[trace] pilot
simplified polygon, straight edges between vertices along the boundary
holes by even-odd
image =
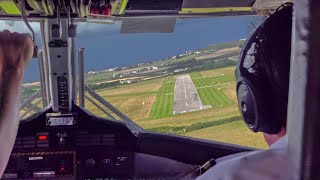
[[[0,33],[0,177],[1,177],[5,169],[9,159],[16,137],[18,128],[19,120],[18,116],[20,101],[21,83],[22,83],[24,71],[29,61],[32,57],[33,53],[33,42],[28,34],[24,34],[12,33],[6,30],[1,32]]]
[[[288,98],[290,64],[292,20],[292,4],[285,4],[279,8],[276,12],[265,20],[263,24],[259,26],[243,47],[241,54],[239,58],[236,71],[237,89],[238,104],[244,120],[248,127],[255,132],[263,132],[266,141],[270,147],[268,150],[260,150],[247,153],[240,153],[217,159],[217,164],[201,176],[196,179],[201,180],[207,179],[228,180],[268,180],[287,179],[286,135],[286,122]]]

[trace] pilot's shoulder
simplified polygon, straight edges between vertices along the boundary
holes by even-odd
[[[198,180],[217,179],[222,180],[226,180],[259,179],[267,180],[276,179],[284,179],[285,174],[286,162],[286,157],[283,152],[283,150],[277,149],[261,151],[255,151],[239,157],[222,162],[216,165],[210,169],[204,174],[197,179]]]

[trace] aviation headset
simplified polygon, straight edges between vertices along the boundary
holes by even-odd
[[[264,41],[269,40],[264,34],[265,26],[276,17],[271,16],[260,26],[257,29],[247,41],[241,51],[238,61],[236,71],[236,87],[239,109],[248,128],[255,132],[264,132],[270,134],[278,133],[285,123],[287,99],[284,100],[276,91],[272,84],[273,79],[268,76],[267,71],[273,71],[265,67],[270,67],[270,59],[265,58],[261,55],[264,50]],[[283,116],[284,111],[285,111],[285,115]]]

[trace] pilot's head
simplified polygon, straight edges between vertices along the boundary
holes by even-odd
[[[243,117],[248,127],[255,132],[263,132],[267,143],[270,145],[285,134],[288,98],[290,62],[291,46],[292,12],[292,4],[286,4],[281,7],[272,15],[265,20],[263,24],[259,26],[243,47],[237,66],[236,74],[237,84],[237,94],[239,107]]]

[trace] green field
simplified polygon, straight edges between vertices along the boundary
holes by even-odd
[[[224,94],[222,90],[216,87],[209,87],[207,88],[203,88],[197,89],[199,95],[203,105],[210,105],[213,107],[211,108],[221,107],[233,104],[232,100],[231,100]]]
[[[203,78],[203,77],[200,72],[193,72],[195,73],[191,73],[190,76],[193,80],[194,79]]]
[[[222,75],[218,75],[218,76],[203,78],[205,77],[197,77],[199,78],[192,77],[194,83],[197,88],[204,87],[217,86],[223,84],[233,83],[235,82],[235,78],[234,74],[224,74]]]
[[[233,72],[229,70],[231,68],[227,68],[222,69],[227,71],[222,71],[218,69],[213,71],[207,71],[205,72],[207,77],[203,77],[201,73],[205,73],[204,72],[194,73],[191,74],[191,77],[197,89],[198,93],[203,105],[209,105],[213,107],[211,108],[222,108],[222,107],[236,104],[235,100],[234,98],[229,96],[225,92],[231,88],[233,87],[229,85],[234,85],[235,79]],[[207,75],[211,75],[212,73],[212,77]],[[217,73],[213,72],[216,71]]]
[[[248,129],[248,128],[242,120],[240,117],[239,120],[223,124],[217,126],[213,126],[208,128],[205,128],[190,132],[183,134],[186,136],[194,137],[196,138],[207,139],[234,144],[239,144],[245,146],[255,147],[260,148],[266,148],[268,147],[264,140],[263,141],[263,137],[261,133],[254,133]]]
[[[155,119],[157,118],[171,116],[173,113],[174,90],[175,78],[167,78],[163,85],[162,86],[159,90],[157,94],[155,102],[152,108],[152,110],[150,114],[150,119]]]

